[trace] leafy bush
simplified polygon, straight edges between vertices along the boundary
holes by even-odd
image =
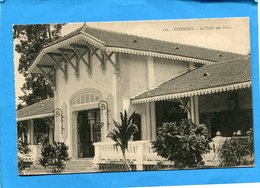
[[[237,137],[227,138],[223,144],[218,150],[218,155],[221,162],[220,165],[223,166],[229,166],[227,167],[234,166],[253,165],[254,163],[254,151],[253,136],[251,131],[251,134],[247,137]]]
[[[61,142],[54,142],[54,144],[53,145],[49,143],[43,145],[41,150],[41,154],[42,156],[39,160],[40,164],[44,167],[50,167],[52,170],[52,172],[57,173],[62,171],[65,169],[66,165],[65,163],[70,160],[68,150],[68,146]]]
[[[31,151],[29,147],[29,144],[19,139],[18,142],[18,169],[20,174],[25,168],[30,166],[30,164],[28,162],[24,161],[23,157],[21,157],[27,154]]]
[[[152,142],[152,147],[158,154],[160,156],[166,159],[174,162],[174,168],[188,168],[197,167],[203,163],[202,159],[202,155],[208,153],[210,150],[208,132],[206,126],[202,124],[198,125],[194,124],[191,120],[184,119],[179,122],[162,123],[164,124],[157,129],[157,139]]]
[[[23,142],[23,141],[19,139],[18,142],[18,152],[22,154],[27,154],[31,151],[29,147],[29,143],[25,142]]]

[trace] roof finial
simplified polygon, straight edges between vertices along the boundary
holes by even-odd
[[[84,29],[85,28],[89,26],[87,25],[85,21],[82,26],[81,25],[80,29]]]

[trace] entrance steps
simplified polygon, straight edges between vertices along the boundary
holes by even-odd
[[[66,167],[64,171],[62,172],[67,173],[72,173],[89,172],[97,172],[98,170],[98,168],[92,163],[93,159],[94,158],[75,158],[66,163]]]
[[[77,158],[75,159],[71,159],[68,163],[67,161],[65,169],[60,173],[74,173],[93,172],[98,172],[98,168],[92,162],[93,158]],[[51,168],[47,167],[47,168],[42,167],[40,164],[35,164],[30,167],[25,169],[20,175],[29,175],[48,174],[52,174],[52,172]]]

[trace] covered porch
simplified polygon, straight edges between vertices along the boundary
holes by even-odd
[[[17,111],[17,139],[23,143],[28,144],[30,151],[27,155],[19,154],[21,158],[28,162],[32,162],[33,164],[37,164],[40,157],[41,153],[42,144],[47,143],[54,143],[54,111],[53,113],[54,105],[54,101],[52,97],[51,99],[47,99],[40,102],[21,109]]]
[[[210,153],[204,156],[205,165],[214,166],[218,165],[218,159],[216,156],[217,149],[227,137],[239,136],[244,137],[251,128],[253,128],[251,78],[251,68],[249,59],[242,59],[228,62],[218,63],[201,67],[183,74],[168,81],[151,90],[142,93],[131,98],[132,106],[146,106],[146,121],[149,121],[148,127],[142,127],[142,131],[147,131],[142,136],[142,140],[138,141],[130,141],[129,148],[126,154],[128,160],[135,166],[137,170],[146,170],[148,165],[153,166],[161,162],[169,165],[168,159],[163,159],[153,152],[151,141],[156,139],[156,129],[161,126],[163,122],[174,122],[184,118],[190,119],[196,124],[203,124],[207,125],[209,137],[212,138],[211,147],[212,149]],[[111,161],[122,161],[122,155],[120,150],[113,147],[113,143],[95,143],[95,155],[94,162],[100,165],[106,163],[111,163]]]

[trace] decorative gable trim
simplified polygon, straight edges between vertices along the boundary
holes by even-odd
[[[211,64],[215,62],[205,60],[187,57],[169,54],[156,52],[139,50],[127,48],[113,47],[108,47],[104,42],[93,37],[83,32],[80,32],[80,34],[78,34],[65,40],[59,42],[46,47],[42,49],[42,50],[32,64],[28,70],[30,74],[43,57],[45,55],[51,52],[53,52],[60,48],[64,48],[74,43],[78,43],[80,41],[84,41],[97,48],[103,51],[112,52],[117,52],[131,54],[147,56],[162,58],[169,59],[191,62],[202,64]]]

